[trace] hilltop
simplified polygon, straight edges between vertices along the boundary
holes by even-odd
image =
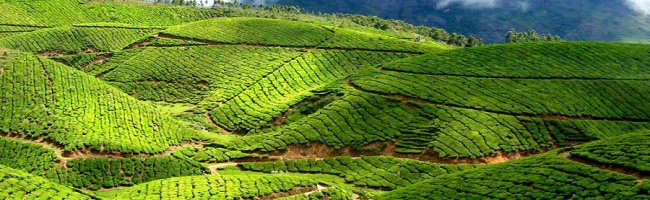
[[[343,19],[321,21],[302,15],[291,20],[288,13],[235,9],[208,9],[130,2],[91,2],[72,0],[40,1],[0,1],[0,48],[0,198],[147,199],[474,199],[649,198],[647,137],[650,129],[650,85],[650,45],[590,42],[535,42],[462,48],[431,41],[415,41],[398,33],[354,25],[335,24]],[[60,16],[63,10],[75,13]]]

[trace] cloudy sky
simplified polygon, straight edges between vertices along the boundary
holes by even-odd
[[[628,5],[629,6],[633,9],[643,14],[650,15],[650,0],[626,0]]]
[[[440,9],[445,8],[449,6],[454,4],[458,4],[466,8],[474,9],[478,9],[491,8],[498,7],[502,1],[511,1],[509,0],[440,0],[436,6]],[[642,14],[650,15],[650,0],[625,0],[625,3],[632,9]],[[522,6],[522,9],[527,9],[527,5],[526,0],[522,0],[517,3]]]

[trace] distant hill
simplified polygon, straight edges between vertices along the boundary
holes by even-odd
[[[534,27],[538,32],[557,34],[568,40],[609,41],[650,43],[650,15],[643,16],[628,7],[624,0],[527,0],[505,1],[485,1],[497,3],[484,5],[467,3],[468,4],[454,3],[459,1],[439,0],[315,0],[310,1],[294,0],[279,0],[277,4],[290,5],[297,5],[309,11],[322,12],[356,13],[394,19],[400,19],[410,23],[428,25],[440,27],[452,32],[459,32],[465,34],[475,34],[485,39],[489,42],[503,42],[503,35],[512,27],[523,31]]]

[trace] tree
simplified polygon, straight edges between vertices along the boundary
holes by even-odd
[[[469,35],[471,36],[469,37],[467,47],[472,47],[479,46],[483,45],[484,42],[483,39],[477,37],[473,35]]]
[[[518,34],[516,30],[514,29],[509,29],[511,30],[507,33],[506,37],[506,41],[507,43],[511,43],[518,42],[517,38]]]
[[[544,42],[549,41],[561,41],[561,37],[557,35],[548,34],[546,35],[539,35],[535,29],[531,29],[527,32],[518,32],[514,29],[510,29],[505,37],[506,44],[507,43],[529,42],[540,42],[540,41]]]

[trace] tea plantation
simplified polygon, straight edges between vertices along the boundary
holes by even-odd
[[[428,40],[414,31],[376,29],[343,17],[303,14],[263,8],[200,8],[133,1],[37,0],[0,0],[0,199],[650,199],[650,45],[588,42],[539,42],[485,45],[466,49]]]

